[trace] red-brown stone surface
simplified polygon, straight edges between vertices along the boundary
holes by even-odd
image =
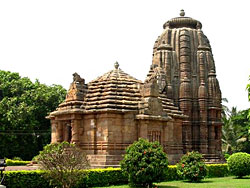
[[[215,72],[215,66],[210,45],[208,40],[202,31],[200,22],[188,17],[181,16],[170,20],[164,24],[164,30],[162,34],[156,41],[153,50],[153,62],[144,83],[122,71],[116,61],[114,69],[87,84],[76,72],[65,100],[58,108],[47,117],[51,120],[52,133],[51,138],[51,143],[66,141],[75,143],[88,154],[92,167],[100,167],[117,166],[122,158],[125,148],[140,138],[145,138],[151,141],[159,141],[168,155],[170,163],[176,163],[182,155],[188,151],[195,150],[202,152],[208,160],[214,162],[220,160],[221,150],[221,94],[218,81]],[[186,14],[182,11],[181,15]]]

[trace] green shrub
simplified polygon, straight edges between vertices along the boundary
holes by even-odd
[[[80,176],[80,180],[78,184],[74,186],[74,188],[91,187],[97,187],[114,185],[123,184],[127,184],[128,180],[127,176],[123,173],[120,168],[109,168],[105,169],[98,169],[84,170],[85,172]],[[26,187],[33,188],[50,188],[49,182],[44,177],[45,171],[37,170],[32,171],[9,171],[5,172],[6,175],[4,185],[10,188],[20,188]],[[227,168],[227,164],[210,164],[206,165],[208,169],[208,173],[207,177],[219,177],[228,176],[229,172]],[[174,180],[180,180],[181,178],[177,173],[177,169],[175,165],[169,165],[167,173],[165,177],[165,181]],[[87,176],[83,175],[87,172]]]
[[[224,164],[206,164],[207,173],[206,177],[225,177],[230,175],[230,173],[228,169],[228,165],[226,163]],[[183,179],[177,172],[177,166],[175,165],[169,165],[168,167],[168,171],[165,180],[169,181],[172,180],[179,180]]]
[[[188,153],[182,156],[181,160],[177,165],[177,173],[182,177],[187,180],[194,182],[196,182],[200,181],[206,176],[207,170],[203,159],[201,154],[198,152],[197,152],[191,151],[193,152],[188,152]]]
[[[230,156],[230,154],[226,153],[225,152],[224,157],[227,161]]]
[[[243,176],[250,175],[250,154],[245,153],[241,152],[237,153],[235,153],[229,157],[228,162],[228,167],[231,173],[239,178],[242,178]]]
[[[50,188],[48,181],[43,177],[44,171],[37,170],[31,171],[27,171],[21,170],[23,171],[6,171],[5,174],[5,178],[3,184],[4,185],[9,188],[23,188],[27,187],[32,188]]]
[[[182,178],[178,175],[176,165],[169,165],[168,168],[165,178],[166,181],[180,180]]]
[[[21,157],[13,157],[12,160],[19,161],[23,161]]]
[[[228,169],[228,165],[226,163],[224,164],[206,164],[207,170],[208,170],[206,178],[207,177],[222,177],[229,176],[230,174]]]
[[[121,168],[124,173],[128,175],[128,179],[130,186],[143,187],[152,186],[153,182],[158,182],[165,179],[168,166],[168,160],[166,155],[163,151],[162,146],[157,142],[149,142],[143,139],[138,139],[140,140],[135,142],[126,149],[126,153],[123,160],[121,162]]]
[[[37,157],[38,162],[43,169],[47,171],[45,176],[51,184],[55,185],[57,187],[61,187],[66,188],[71,187],[78,182],[80,176],[83,176],[85,171],[80,171],[89,167],[89,165],[86,154],[74,144],[71,144],[67,142],[63,142],[61,143],[55,143],[46,145]]]
[[[128,183],[128,179],[126,175],[123,173],[122,172],[120,168],[108,168],[106,169],[94,169],[88,170],[87,176],[82,176],[78,184],[79,188],[82,188],[83,185],[90,187],[92,187],[99,186],[97,187],[104,186],[117,185],[122,184],[126,184]]]
[[[31,161],[34,162],[38,162],[38,156],[40,155],[37,155],[33,157]]]
[[[6,165],[9,166],[22,166],[26,165],[30,163],[30,161],[20,161],[16,160],[6,159]]]
[[[72,187],[75,188],[89,187],[100,186],[106,186],[122,184],[126,184],[128,181],[127,182],[127,178],[121,171],[121,169],[107,168],[109,169],[101,169],[81,170],[79,174],[79,177],[80,181],[75,185]],[[6,171],[5,174],[5,180],[3,183],[6,187],[13,188],[23,188],[27,187],[32,188],[52,188],[52,187],[44,176],[46,176],[46,171],[37,170],[34,170],[30,171]],[[88,174],[86,177],[86,173]]]

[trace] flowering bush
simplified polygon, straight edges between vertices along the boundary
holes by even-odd
[[[241,152],[237,153],[235,153],[228,158],[227,163],[228,161],[228,166],[229,170],[232,174],[237,176],[238,178],[242,178],[243,176],[250,175],[250,154],[245,153]]]
[[[157,142],[149,142],[143,139],[138,139],[140,140],[135,142],[126,149],[126,153],[123,160],[121,162],[121,168],[124,173],[128,176],[129,185],[133,187],[152,187],[153,182],[158,182],[165,179],[167,171],[168,165],[168,160],[166,155],[163,151],[162,146]]]
[[[179,175],[185,179],[193,182],[197,182],[202,180],[206,175],[207,174],[207,170],[203,159],[201,154],[198,152],[191,151],[193,152],[189,152],[182,157],[181,160],[177,165],[177,171],[178,175]]]

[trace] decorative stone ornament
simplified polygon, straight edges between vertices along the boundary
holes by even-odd
[[[183,9],[180,11],[180,16],[183,16],[181,17],[185,16],[185,13]]]

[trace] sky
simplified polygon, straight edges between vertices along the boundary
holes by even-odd
[[[73,79],[72,75],[75,71],[88,82],[113,69],[114,63],[118,61],[122,70],[136,78],[144,81],[152,62],[153,43],[163,31],[163,24],[171,18],[178,17],[181,9],[185,10],[187,16],[199,20],[203,25],[202,30],[209,39],[214,57],[217,75],[222,93],[222,97],[227,98],[229,102],[225,105],[231,107],[236,105],[239,111],[250,107],[247,96],[246,86],[249,82],[250,68],[250,32],[249,7],[247,0],[225,1],[212,0],[208,1],[190,0],[118,0],[93,0],[89,1],[79,0],[0,0],[0,70],[17,72],[23,77],[28,77],[33,81],[37,80],[48,85],[59,84],[68,89]]]

